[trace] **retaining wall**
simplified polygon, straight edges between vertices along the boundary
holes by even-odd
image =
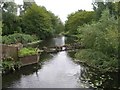
[[[35,54],[37,55],[30,55],[22,57],[19,57],[19,59],[22,65],[23,66],[32,64],[40,62],[39,61],[39,56],[40,58],[39,54]]]
[[[17,47],[10,45],[2,45],[2,48],[0,52],[2,52],[2,54],[1,58],[4,58],[11,57],[15,60],[18,60],[18,47]]]

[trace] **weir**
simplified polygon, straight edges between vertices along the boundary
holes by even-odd
[[[67,44],[59,46],[47,47],[43,47],[42,49],[43,51],[48,53],[57,52],[70,50],[81,49],[83,49],[85,47],[80,44],[76,43],[73,44]]]

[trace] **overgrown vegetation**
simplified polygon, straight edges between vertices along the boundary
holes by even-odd
[[[7,36],[6,35],[2,37],[2,43],[5,44],[13,44],[20,43],[24,44],[29,43],[35,41],[39,40],[38,39],[35,35],[24,34],[18,33],[14,33],[16,34],[12,34]]]
[[[68,34],[71,35],[79,33],[77,31],[78,26],[80,26],[86,23],[86,24],[91,22],[94,18],[93,18],[94,16],[94,12],[92,11],[78,10],[77,12],[73,13],[68,16],[68,19],[65,24],[65,32],[68,36]]]
[[[12,59],[14,58],[11,57],[6,57],[8,58],[3,58],[2,62],[2,66],[1,66],[3,73],[6,73],[11,71],[15,71],[15,69],[17,69],[21,67],[21,63],[17,60],[16,61]]]
[[[118,61],[119,57],[118,56],[120,53],[118,52],[119,42],[118,38],[119,38],[118,28],[119,24],[118,22],[119,8],[117,10],[116,7],[118,7],[119,2],[114,3],[110,2],[102,3],[104,2],[98,2],[93,4],[94,8],[94,17],[91,22],[89,22],[90,20],[87,21],[87,23],[82,20],[79,21],[83,22],[82,24],[78,22],[77,25],[76,22],[70,18],[68,18],[67,22],[68,24],[68,22],[72,25],[68,27],[68,25],[66,24],[65,28],[66,27],[71,28],[71,26],[76,28],[74,29],[69,30],[68,28],[68,32],[70,32],[73,30],[74,30],[75,33],[68,33],[68,35],[75,36],[77,39],[74,41],[81,43],[84,47],[85,45],[85,49],[77,51],[75,55],[76,59],[80,60],[80,61],[85,63],[89,65],[99,69],[100,70],[104,72],[109,71],[114,71],[118,70],[118,65],[119,67]],[[76,12],[74,16],[78,14]],[[71,20],[72,23],[69,22]],[[81,13],[80,11],[79,13]],[[89,15],[88,17],[90,17]]]
[[[37,50],[34,48],[28,47],[30,48],[24,48],[20,49],[20,51],[18,53],[19,56],[21,57],[29,55],[33,55],[37,54]]]
[[[84,61],[89,62],[89,60],[93,59],[94,60],[90,61],[92,63],[88,63],[86,64],[91,64],[95,66],[96,67],[98,66],[99,68],[107,71],[109,68],[109,70],[113,70],[113,71],[118,68],[118,44],[119,46],[118,37],[118,32],[117,28],[118,24],[118,20],[113,17],[110,17],[109,10],[105,10],[102,14],[102,16],[98,22],[93,22],[92,24],[88,24],[78,28],[78,30],[79,34],[77,36],[79,40],[77,41],[81,42],[82,45],[86,47],[86,49],[76,53],[76,57],[80,59],[81,60],[87,59]],[[90,49],[94,52],[92,52],[88,50],[87,49]],[[107,58],[102,58],[102,57],[106,57]],[[98,53],[97,55],[94,53]]]

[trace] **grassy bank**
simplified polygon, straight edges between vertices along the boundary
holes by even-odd
[[[99,71],[106,72],[116,72],[118,69],[118,59],[114,58],[112,58],[102,53],[103,52],[96,51],[89,49],[85,49],[78,51],[75,55],[76,59],[80,61],[79,62],[85,63],[87,65],[94,68],[98,69]]]

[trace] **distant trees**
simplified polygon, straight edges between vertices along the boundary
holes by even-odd
[[[45,38],[50,36],[54,34],[58,31],[61,31],[58,29],[61,29],[57,26],[60,26],[61,22],[62,23],[58,17],[57,17],[52,13],[48,11],[47,11],[45,7],[38,6],[35,4],[34,4],[29,8],[28,8],[26,12],[22,17],[23,24],[22,27],[23,25],[22,29],[23,27],[23,32],[30,34],[34,34],[41,38],[41,39],[45,39]]]
[[[119,9],[120,2],[95,2],[94,1],[93,6],[94,11],[90,12],[86,11],[78,11],[69,15],[68,18],[68,19],[65,24],[65,32],[67,32],[66,34],[70,36],[75,36],[75,40],[77,43],[81,43],[85,48],[76,52],[75,57],[76,58],[79,60],[80,60],[91,66],[95,67],[105,72],[108,71],[115,71],[117,70],[119,65],[118,64],[119,54],[120,52],[118,50],[119,46],[119,42],[118,37],[119,39],[119,34],[118,27],[120,26],[119,24],[120,8]]]
[[[101,18],[102,11],[106,9],[106,8],[109,9],[110,14],[113,15],[114,15],[115,18],[117,18],[119,13],[120,13],[120,9],[119,8],[120,2],[116,2],[112,3],[114,2],[109,2],[109,0],[105,0],[105,2],[102,0],[100,2],[96,2],[96,0],[95,1],[93,4],[93,9],[95,12],[95,19],[98,20],[99,20],[100,16]]]
[[[16,32],[21,33],[31,34],[31,35],[33,34],[39,37],[39,39],[44,39],[55,34],[59,34],[62,30],[63,32],[64,26],[60,19],[51,12],[46,10],[46,8],[41,6],[38,6],[34,1],[34,0],[32,1],[34,2],[24,2],[24,4],[22,5],[17,5],[13,2],[4,2],[0,5],[2,8],[2,20],[3,18],[2,23],[3,23],[2,30],[3,33],[2,34],[3,36],[6,35],[12,34]],[[18,7],[20,11],[20,15],[18,17],[17,15],[17,11]]]
[[[49,10],[49,13],[51,17],[52,24],[53,30],[52,29],[53,33],[54,34],[59,34],[63,32],[64,32],[64,25],[58,16],[56,16],[51,12]]]
[[[52,30],[52,25],[51,18],[48,13],[46,9],[45,11],[45,8],[38,6],[35,4],[34,4],[29,8],[28,8],[26,12],[23,16],[22,18],[23,22],[22,21],[23,26],[22,29],[23,27],[23,32],[30,34],[35,34],[42,39],[44,39],[51,34]]]
[[[19,27],[18,29],[19,25],[19,17],[15,15],[17,15],[17,5],[13,2],[4,2],[2,5],[2,25],[3,23],[2,30],[2,35],[5,35],[12,34],[16,31],[18,31]]]
[[[16,15],[17,13],[17,7],[16,3],[12,2],[4,2],[1,4],[2,12],[2,13],[5,12],[11,13]]]
[[[19,31],[19,17],[18,17],[15,15],[11,13],[7,12],[4,12],[2,13],[3,17],[2,16],[3,21],[2,24],[3,22],[2,35],[14,34],[12,33],[17,32]]]
[[[78,25],[79,26],[80,26],[84,24],[86,24],[92,21],[94,16],[94,12],[92,11],[78,10],[77,12],[73,13],[68,16],[68,19],[65,24],[65,32],[69,34],[76,34],[77,32]]]

